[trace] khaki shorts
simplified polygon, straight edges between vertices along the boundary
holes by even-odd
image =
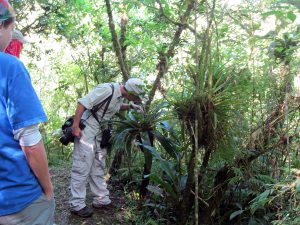
[[[4,216],[0,216],[0,225],[53,225],[54,223],[54,218],[55,204],[54,199],[48,200],[44,194],[42,194],[38,199],[33,202],[28,206],[19,212],[12,214]]]

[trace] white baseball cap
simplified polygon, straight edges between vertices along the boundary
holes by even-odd
[[[12,33],[12,39],[16,39],[18,40],[23,44],[28,43],[28,41],[19,30],[15,29],[14,29]]]
[[[146,94],[145,88],[145,84],[144,83],[141,79],[135,78],[129,78],[125,84],[125,88],[129,94],[132,94],[139,97],[142,101],[147,101],[148,99],[145,94]]]

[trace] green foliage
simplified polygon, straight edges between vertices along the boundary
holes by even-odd
[[[183,20],[189,1],[174,1],[126,0],[121,2],[111,1],[116,31],[119,39],[121,31],[120,21],[124,14],[128,17],[122,51],[131,76],[140,77],[148,81],[148,90],[152,89],[153,80],[158,79],[158,90],[148,113],[140,114],[132,111],[114,122],[114,150],[126,149],[126,167],[119,170],[122,177],[129,177],[128,186],[137,184],[144,160],[139,150],[143,149],[148,157],[147,162],[154,160],[152,172],[149,176],[154,186],[151,190],[151,199],[145,203],[145,211],[139,213],[134,202],[138,193],[125,189],[133,200],[125,222],[139,224],[166,224],[174,222],[174,215],[170,213],[181,200],[189,170],[189,165],[197,131],[200,148],[196,166],[201,167],[200,197],[206,201],[220,190],[215,185],[214,175],[226,164],[235,173],[229,181],[225,196],[232,201],[221,201],[221,207],[217,206],[209,217],[212,224],[269,224],[299,224],[298,202],[299,182],[288,188],[289,183],[281,182],[290,169],[299,165],[298,153],[299,113],[295,111],[286,116],[284,121],[262,132],[268,139],[258,145],[268,152],[252,162],[252,166],[235,163],[237,158],[255,157],[258,151],[249,144],[252,131],[259,127],[267,127],[269,119],[274,117],[274,110],[286,97],[288,109],[298,108],[297,97],[289,98],[291,93],[286,93],[286,86],[299,72],[299,2],[292,0],[243,1],[239,3],[230,0],[226,5],[221,1],[204,1],[196,5],[189,18]],[[24,45],[21,59],[28,66],[32,79],[49,118],[49,122],[41,126],[50,166],[71,162],[72,147],[62,148],[54,134],[68,115],[74,114],[77,100],[99,83],[122,80],[111,38],[105,3],[101,1],[87,0],[34,0],[23,1],[11,0],[17,11],[17,26],[32,42]],[[168,59],[164,68],[159,63],[174,44],[174,58]],[[180,26],[184,29],[178,44],[173,42],[173,37]],[[155,77],[161,69],[169,71],[162,77]],[[280,141],[287,134],[290,138],[285,142]],[[158,104],[165,100],[170,104]],[[208,154],[208,162],[203,161]],[[221,211],[223,206],[228,213]],[[195,215],[190,209],[191,218]],[[278,170],[281,174],[275,175]]]
[[[238,210],[234,212],[231,214],[229,219],[231,220],[240,215],[245,211],[241,209],[239,210]]]
[[[260,194],[254,199],[252,201],[250,209],[250,211],[253,215],[258,209],[264,209],[265,205],[270,201],[269,197],[273,194],[274,190],[275,189],[269,189]]]
[[[154,158],[154,159],[158,161],[158,165],[161,169],[162,172],[165,176],[163,180],[159,175],[152,173],[150,176],[151,180],[155,183],[161,186],[170,196],[173,200],[175,202],[182,197],[180,195],[181,192],[181,188],[185,186],[185,184],[180,182],[184,181],[184,177],[181,176],[181,171],[176,171],[176,168],[181,168],[178,166],[179,162],[173,163],[162,158],[160,155],[156,150],[156,149],[150,146],[142,145],[149,151],[150,151]]]
[[[297,46],[300,40],[300,33],[296,36],[292,34],[288,34],[286,32],[283,36],[283,38],[275,38],[275,41],[272,42],[269,47],[270,55],[271,53],[273,57],[280,62],[284,62],[289,63],[292,59],[293,53],[300,47],[298,46]]]

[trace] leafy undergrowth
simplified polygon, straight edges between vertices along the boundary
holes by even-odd
[[[55,217],[55,221],[56,225],[105,225],[136,224],[135,218],[136,214],[132,212],[135,207],[129,199],[125,199],[129,197],[124,196],[124,192],[116,185],[109,185],[110,194],[114,207],[107,209],[101,209],[94,210],[94,215],[90,218],[81,218],[75,215],[71,215],[68,202],[70,195],[69,185],[70,181],[70,166],[62,168],[51,168],[50,171],[54,187],[56,206]],[[91,193],[88,186],[87,189],[87,198],[86,202],[89,207],[91,207]]]

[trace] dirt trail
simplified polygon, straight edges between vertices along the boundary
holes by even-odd
[[[122,225],[126,224],[124,219],[125,211],[125,198],[121,195],[119,191],[112,191],[110,186],[109,188],[111,191],[111,197],[114,207],[110,209],[98,209],[94,210],[94,215],[90,218],[84,219],[70,213],[68,205],[68,201],[70,194],[69,188],[70,176],[70,168],[50,168],[50,174],[51,174],[54,187],[56,206],[55,217],[55,221],[56,225],[118,225]],[[91,207],[91,200],[90,191],[88,187],[87,192],[87,205]],[[118,197],[118,193],[120,194]]]

